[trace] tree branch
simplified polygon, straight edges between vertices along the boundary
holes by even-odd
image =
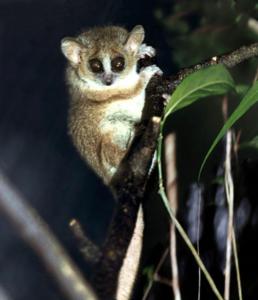
[[[101,252],[99,248],[93,243],[85,233],[82,228],[80,223],[75,219],[72,219],[69,224],[71,230],[78,244],[78,247],[86,262],[91,263],[89,264],[94,264],[98,262],[101,256]]]
[[[173,76],[168,77],[164,77],[160,79],[159,86],[155,88],[161,93],[171,94],[175,89],[183,80],[185,78],[192,73],[201,69],[203,69],[213,65],[221,64],[228,68],[231,68],[251,58],[258,56],[258,43],[255,43],[248,46],[244,46],[232,52],[226,54],[215,56],[202,62],[197,64],[181,70]]]
[[[15,228],[17,232],[36,253],[45,264],[47,268],[52,274],[54,278],[58,283],[65,297],[72,300],[96,300],[97,298],[89,284],[85,280],[78,269],[68,256],[48,227],[40,217],[26,202],[22,197],[0,172],[0,211],[9,221]]]
[[[121,268],[134,231],[137,215],[141,201],[144,195],[145,187],[148,177],[149,169],[156,146],[156,142],[159,132],[159,128],[160,122],[159,118],[153,118],[142,135],[136,138],[133,145],[124,159],[121,164],[111,183],[111,189],[115,198],[118,202],[111,224],[110,230],[102,249],[102,256],[99,262],[96,266],[96,271],[93,281],[101,299],[109,300],[114,299],[117,286],[118,275]]]

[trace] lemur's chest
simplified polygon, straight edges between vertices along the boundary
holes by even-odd
[[[103,115],[103,118],[100,123],[99,126],[100,131],[103,135],[108,134],[111,136],[111,142],[117,145],[122,149],[126,149],[131,141],[134,135],[135,129],[135,124],[141,120],[143,107],[144,107],[145,95],[145,91],[143,91],[133,98],[120,100],[115,101],[108,104]]]

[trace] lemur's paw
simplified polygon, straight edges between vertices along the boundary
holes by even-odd
[[[143,72],[151,78],[152,76],[157,75],[162,76],[163,74],[162,70],[156,65],[152,65],[148,66],[142,69],[141,72]]]
[[[138,57],[140,58],[144,58],[145,56],[154,57],[156,54],[156,50],[151,46],[149,46],[144,43],[145,44],[141,44],[141,45],[138,52]]]

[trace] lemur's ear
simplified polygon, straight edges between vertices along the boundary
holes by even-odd
[[[136,25],[129,34],[128,38],[126,42],[125,47],[127,50],[131,52],[135,55],[137,54],[138,50],[144,39],[145,34],[144,29],[142,25]]]
[[[72,38],[67,38],[69,37],[62,39],[61,44],[61,48],[62,52],[64,55],[72,64],[77,65],[80,63],[81,59],[81,54],[82,48],[83,46],[74,39]]]

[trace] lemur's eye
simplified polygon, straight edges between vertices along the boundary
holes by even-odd
[[[103,71],[103,66],[100,60],[98,59],[91,59],[89,62],[90,67],[92,71],[92,72],[97,73],[102,73]]]
[[[120,72],[124,69],[125,65],[125,59],[123,57],[119,56],[119,57],[114,58],[111,63],[112,71],[116,72]]]

